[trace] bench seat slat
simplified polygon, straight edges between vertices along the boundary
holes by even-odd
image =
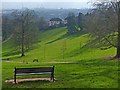
[[[42,72],[40,73],[25,73],[15,74],[18,76],[22,75],[26,75],[31,74],[31,75],[36,74],[51,74],[51,72]]]
[[[44,68],[17,68],[16,70],[16,74],[27,73],[35,73],[48,72],[52,72],[52,67],[46,67]]]

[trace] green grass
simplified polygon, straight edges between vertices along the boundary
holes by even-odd
[[[66,27],[62,27],[64,28],[59,28],[40,33],[40,37],[39,41],[40,41],[35,48],[25,53],[26,56],[21,58],[18,56],[20,56],[20,52],[16,51],[12,46],[11,42],[9,41],[3,44],[3,58],[10,58],[10,62],[3,62],[2,64],[2,68],[3,74],[2,72],[3,77],[2,81],[3,85],[3,88],[117,88],[118,86],[118,61],[116,60],[105,60],[104,58],[115,55],[115,48],[113,48],[106,50],[100,50],[95,48],[85,47],[85,46],[89,41],[89,39],[88,34],[72,35],[68,35],[66,34],[67,30]],[[13,73],[14,67],[31,67],[48,66],[52,66],[55,65],[55,78],[59,80],[55,82],[54,83],[45,81],[41,81],[25,82],[14,85],[12,84],[5,83],[5,80],[13,79]],[[19,77],[17,78],[22,78],[41,77],[47,77],[49,76],[39,75],[30,75],[26,76]],[[39,63],[33,63],[32,60],[35,59],[39,59]],[[29,63],[28,64],[22,63],[24,59],[25,60]],[[64,45],[66,46],[66,50],[65,51],[63,55],[63,53]],[[68,63],[59,63],[61,62],[70,62]]]

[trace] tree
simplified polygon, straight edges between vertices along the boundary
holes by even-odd
[[[10,37],[10,34],[11,36],[13,31],[11,30],[13,30],[13,26],[11,22],[12,22],[12,19],[10,19],[9,15],[3,14],[2,17],[2,41],[4,41],[8,38]]]
[[[37,42],[38,34],[38,30],[35,20],[35,12],[32,10],[27,9],[23,9],[21,10],[17,10],[12,13],[12,14],[14,17],[14,27],[15,25],[14,32],[14,38],[15,36],[14,41],[16,46],[18,46],[21,50],[21,56],[25,56],[24,52],[26,48],[28,48],[33,44]]]
[[[80,13],[79,12],[78,18],[78,22],[77,22],[79,27],[81,31],[83,31],[84,23],[84,14]]]
[[[66,19],[67,21],[68,34],[73,34],[77,32],[76,23],[76,18],[74,14],[75,13],[69,13]]]
[[[116,57],[119,58],[120,58],[120,1],[115,4],[117,4],[116,7],[116,12],[118,12],[118,37],[117,42],[118,40],[117,45],[117,52]]]
[[[49,28],[49,24],[47,22],[44,18],[45,17],[39,17],[41,18],[37,20],[37,24],[40,31],[43,31],[48,29]]]
[[[106,0],[104,1],[98,0],[97,3],[93,4],[97,7],[93,10],[92,10],[91,14],[87,15],[86,18],[86,26],[87,30],[91,33],[92,36],[96,37],[96,40],[94,40],[94,44],[98,46],[99,47],[101,47],[101,49],[109,49],[107,48],[115,47],[117,50],[115,58],[120,58],[120,24],[119,26],[120,22],[120,18],[119,20],[120,14],[120,1],[114,0],[115,1],[110,1]]]

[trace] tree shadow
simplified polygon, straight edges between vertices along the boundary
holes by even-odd
[[[66,37],[67,37],[65,33],[64,35],[63,35],[60,37],[56,39],[46,43],[46,44],[50,44],[54,42],[62,39]]]
[[[68,53],[66,53],[65,57],[74,57],[80,54],[87,53],[85,52],[90,52],[91,49],[90,48],[88,45],[88,44],[85,45],[79,48],[77,48]]]
[[[87,33],[88,32],[78,32],[74,34],[69,34],[67,33],[56,39],[46,43],[46,44],[50,44],[56,41],[66,38],[66,39],[70,39],[70,40],[76,37],[79,37]]]
[[[85,31],[80,31],[78,32],[77,32],[73,34],[68,34],[66,33],[67,38],[66,36],[66,38],[70,40],[76,38],[74,37],[79,37],[88,33]]]
[[[20,58],[22,56],[15,56],[13,55],[17,55],[21,54],[21,51],[19,50],[15,50],[14,48],[14,50],[2,53],[3,57],[7,57],[8,58],[3,58],[3,60],[9,58],[9,56],[13,56],[15,57],[10,57],[10,59],[14,59],[12,58],[16,59],[14,58]],[[38,47],[33,47],[33,48],[25,50],[24,52],[26,53],[37,48]]]

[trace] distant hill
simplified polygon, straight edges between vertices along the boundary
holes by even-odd
[[[43,17],[47,20],[48,20],[55,17],[55,18],[59,18],[64,19],[66,18],[69,12],[72,12],[77,16],[79,13],[80,12],[84,14],[85,14],[91,10],[92,9],[61,9],[63,8],[59,9],[43,9],[38,8],[34,9],[37,13],[39,16],[39,17]]]
[[[91,10],[92,9],[61,9],[63,8],[59,9],[48,9],[40,8],[36,8],[34,9],[36,13],[39,17],[43,17],[47,20],[50,20],[52,18],[58,18],[65,19],[70,11],[71,12],[72,12],[77,16],[79,13],[80,12],[84,14],[85,14]],[[6,14],[7,16],[11,16],[11,13],[16,9],[12,9],[8,10],[10,9],[6,9],[2,11],[2,14]],[[18,8],[17,10],[19,10]]]

